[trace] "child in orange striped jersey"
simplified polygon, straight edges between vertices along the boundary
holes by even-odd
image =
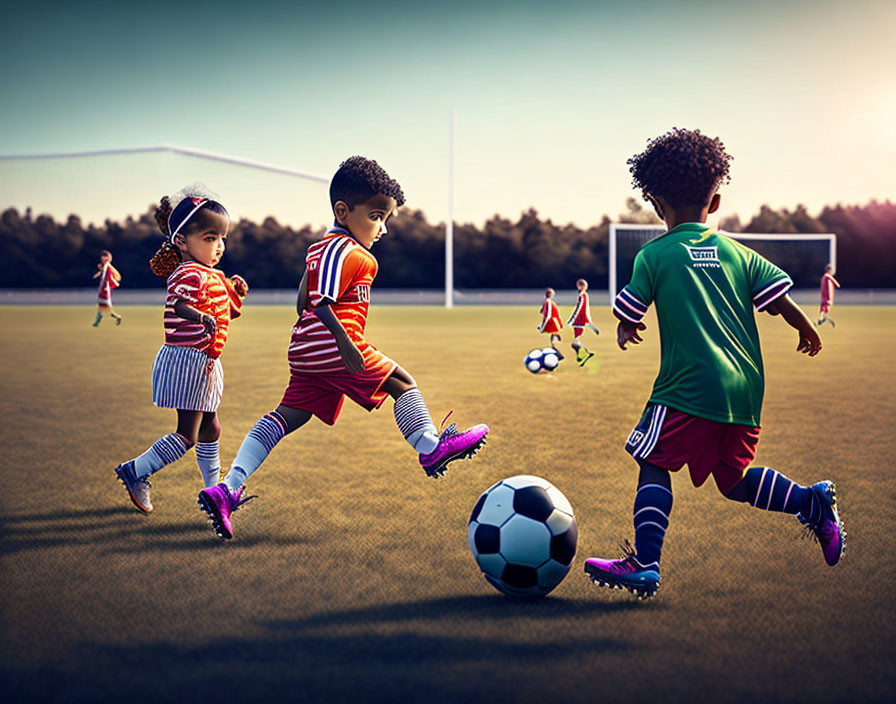
[[[109,313],[116,321],[116,325],[121,325],[122,317],[114,312],[111,301],[111,291],[120,286],[121,276],[112,264],[112,254],[107,250],[103,250],[100,254],[100,261],[97,265],[98,272],[92,277],[100,279],[98,290],[98,306],[94,327],[98,326],[104,313]]]
[[[164,316],[165,342],[156,357],[152,372],[153,404],[177,410],[177,430],[159,439],[143,454],[116,467],[116,474],[125,486],[134,505],[146,514],[152,511],[149,476],[182,456],[195,444],[198,463],[205,486],[214,486],[219,479],[220,466],[218,441],[222,430],[216,416],[223,389],[223,370],[219,359],[226,341],[231,319],[238,317],[249,286],[239,275],[228,278],[216,267],[224,252],[229,223],[227,210],[197,185],[181,192],[173,209],[169,198],[163,198],[156,212],[156,219],[166,241],[150,262],[153,273],[167,277],[168,291]]]
[[[389,395],[395,400],[394,411],[396,423],[408,443],[419,455],[419,461],[427,476],[441,477],[449,462],[474,455],[485,441],[489,428],[482,423],[460,433],[453,424],[439,434],[413,377],[369,342],[365,334],[371,287],[379,266],[369,248],[386,233],[386,222],[405,200],[400,186],[374,161],[355,155],[341,164],[330,185],[330,200],[336,222],[323,239],[309,246],[297,301],[298,320],[294,327],[289,349],[290,381],[277,408],[260,419],[247,434],[223,483],[201,490],[198,501],[221,538],[233,538],[231,514],[243,501],[244,483],[285,435],[303,426],[314,415],[329,426],[335,423],[346,396],[369,412],[380,407]]]

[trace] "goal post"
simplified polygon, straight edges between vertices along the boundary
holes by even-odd
[[[734,233],[719,231],[724,235],[744,244],[787,272],[797,289],[817,287],[826,265],[831,264],[836,272],[836,234],[756,233]],[[609,297],[611,307],[618,292],[630,281],[635,256],[643,245],[666,232],[667,228],[662,225],[652,225],[621,223],[611,223],[609,231],[608,254]]]

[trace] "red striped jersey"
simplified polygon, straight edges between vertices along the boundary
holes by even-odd
[[[821,299],[822,303],[829,304],[833,302],[834,294],[834,287],[840,288],[840,285],[832,275],[826,272],[823,276],[821,282]]]
[[[111,291],[120,286],[121,274],[110,264],[106,264],[103,269],[100,279],[98,290],[98,302],[108,304],[111,300]]]
[[[188,261],[179,265],[167,280],[167,296],[164,316],[165,344],[195,348],[213,359],[220,357],[226,342],[231,319],[239,317],[242,299],[236,292],[232,283],[219,269],[207,267],[195,261]],[[212,315],[216,321],[216,332],[209,336],[201,322],[180,317],[175,311],[174,306],[178,300],[183,300],[198,311]]]
[[[328,304],[350,339],[358,348],[364,359],[365,369],[370,370],[382,364],[395,364],[364,339],[370,299],[370,288],[378,270],[378,263],[373,254],[359,244],[342,227],[331,230],[323,239],[309,246],[306,258],[308,292],[308,307],[302,314],[293,329],[288,356],[291,371],[308,373],[341,372],[346,371],[334,337],[313,311],[316,306]]]
[[[579,292],[576,307],[571,316],[567,324],[574,326],[580,327],[592,322],[590,311],[588,292],[584,290]]]
[[[546,298],[543,304],[541,311],[543,318],[539,327],[541,332],[550,333],[558,333],[563,327],[563,323],[556,303],[553,298]]]

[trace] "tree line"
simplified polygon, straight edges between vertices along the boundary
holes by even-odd
[[[482,225],[456,224],[454,242],[455,286],[460,289],[501,288],[573,288],[575,280],[585,276],[593,289],[608,288],[607,258],[610,218],[605,215],[599,223],[584,229],[571,224],[559,225],[530,209],[513,220],[496,215]],[[75,215],[60,223],[50,216],[9,208],[0,215],[0,288],[43,288],[92,286],[100,249],[110,250],[128,288],[155,288],[164,284],[150,272],[147,262],[162,241],[150,207],[143,215],[120,222],[107,220],[101,225],[85,224]],[[765,207],[744,225],[736,215],[723,219],[719,225],[730,232],[833,233],[838,237],[837,278],[843,286],[857,288],[896,287],[896,203],[872,201],[863,206],[829,206],[813,217],[802,204],[793,210]],[[258,223],[244,219],[232,224],[221,268],[228,273],[240,273],[256,288],[293,288],[299,283],[307,247],[324,233],[308,225],[294,230],[269,217]],[[389,233],[374,248],[380,267],[376,285],[385,288],[439,288],[444,282],[444,223],[431,224],[420,210],[405,210],[388,222]],[[654,213],[630,197],[626,211],[614,220],[618,222],[660,224]]]

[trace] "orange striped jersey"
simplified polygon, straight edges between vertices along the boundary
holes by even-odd
[[[111,291],[120,286],[121,276],[119,272],[110,264],[106,264],[103,269],[100,278],[98,290],[98,302],[108,304],[111,300]]]
[[[571,316],[567,324],[578,327],[582,327],[592,322],[590,311],[588,292],[584,290],[579,292],[576,307]]]
[[[543,318],[539,327],[541,332],[550,333],[558,333],[563,327],[563,323],[556,303],[553,298],[546,298],[542,307],[541,311]]]
[[[165,344],[195,348],[213,359],[220,357],[227,339],[230,321],[241,314],[242,299],[237,293],[231,281],[218,269],[207,267],[195,261],[188,261],[180,264],[167,280],[167,296],[164,316]],[[186,301],[189,305],[199,311],[213,316],[217,322],[214,335],[208,334],[201,322],[180,317],[174,310],[178,300]]]
[[[314,308],[327,303],[349,338],[358,348],[363,357],[366,371],[385,364],[395,365],[364,338],[370,299],[370,288],[378,270],[377,260],[367,249],[360,245],[343,228],[332,228],[324,238],[309,247],[306,257],[308,304],[293,329],[288,355],[291,372],[308,373],[346,372],[346,370],[333,335],[314,312]]]

